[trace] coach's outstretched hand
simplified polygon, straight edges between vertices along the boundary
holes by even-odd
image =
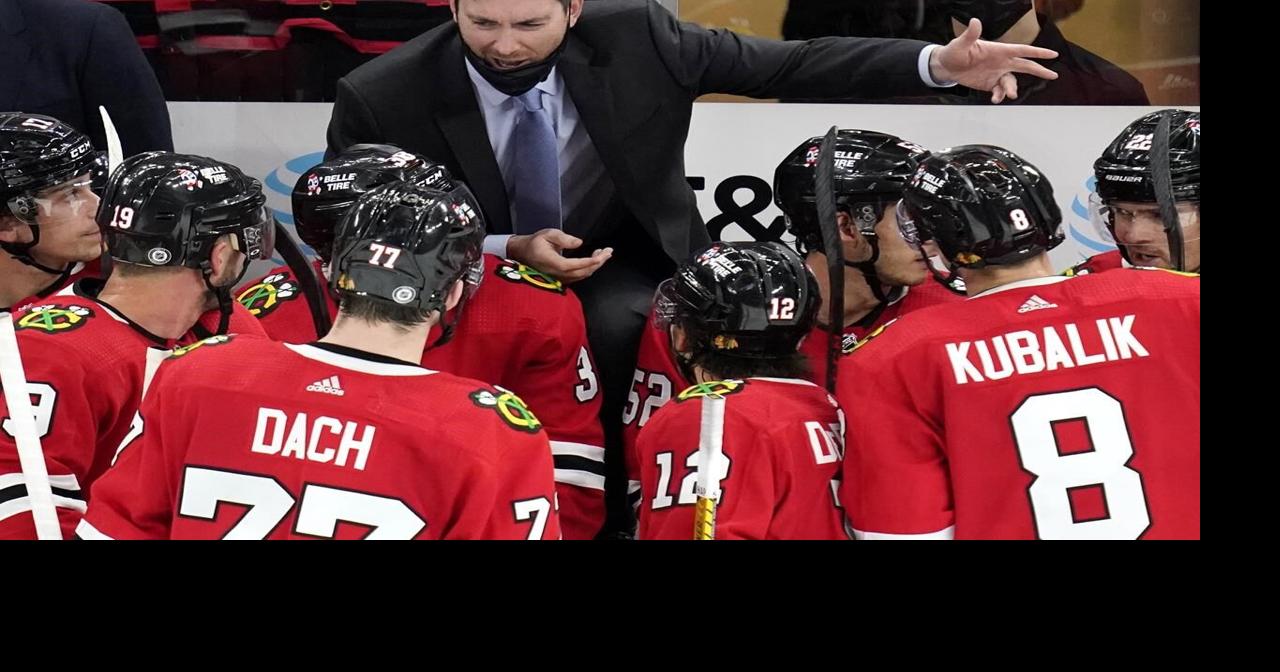
[[[930,75],[938,82],[953,81],[971,89],[992,91],[992,103],[998,104],[1007,98],[1016,100],[1018,87],[1013,73],[1019,72],[1050,80],[1057,79],[1058,74],[1031,59],[1050,59],[1058,57],[1057,51],[1027,45],[999,43],[980,39],[982,25],[979,19],[973,17],[963,33],[944,46],[933,50],[929,60]]]

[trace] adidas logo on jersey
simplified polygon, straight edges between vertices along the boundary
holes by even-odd
[[[1021,314],[1043,309],[1058,308],[1057,304],[1051,303],[1034,294],[1016,311]]]
[[[343,396],[345,393],[340,384],[338,377],[335,375],[308,385],[305,389],[312,392],[320,392],[339,396]]]

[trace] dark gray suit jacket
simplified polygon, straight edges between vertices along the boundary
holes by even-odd
[[[617,208],[609,209],[611,220],[621,212],[677,264],[710,240],[685,177],[684,150],[694,99],[707,92],[763,97],[835,98],[922,95],[931,91],[918,76],[917,59],[926,42],[861,38],[823,38],[805,42],[786,42],[754,38],[680,22],[653,0],[589,0],[557,66],[614,187]],[[328,131],[328,150],[331,155],[355,143],[384,142],[419,152],[443,164],[471,186],[484,211],[491,234],[512,232],[506,192],[464,62],[463,46],[455,23],[449,22],[354,70],[338,83],[336,102]],[[618,223],[613,221],[571,232],[583,237],[588,250]],[[797,128],[798,136],[817,131]]]

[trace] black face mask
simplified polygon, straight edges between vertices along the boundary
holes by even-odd
[[[565,36],[555,51],[545,60],[510,70],[498,70],[493,68],[464,44],[464,52],[466,57],[481,76],[496,89],[509,96],[517,96],[522,95],[547,78],[561,57],[567,44],[567,30]]]
[[[1033,8],[1032,0],[951,0],[949,15],[966,26],[971,18],[978,18],[982,23],[982,38],[988,40],[996,40],[1006,32],[1029,11]]]

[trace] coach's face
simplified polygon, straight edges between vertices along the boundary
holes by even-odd
[[[509,70],[544,61],[556,50],[564,39],[569,28],[576,24],[581,12],[583,0],[570,0],[567,7],[559,0],[454,0],[451,4],[462,38],[469,48],[492,68],[499,70]]]

